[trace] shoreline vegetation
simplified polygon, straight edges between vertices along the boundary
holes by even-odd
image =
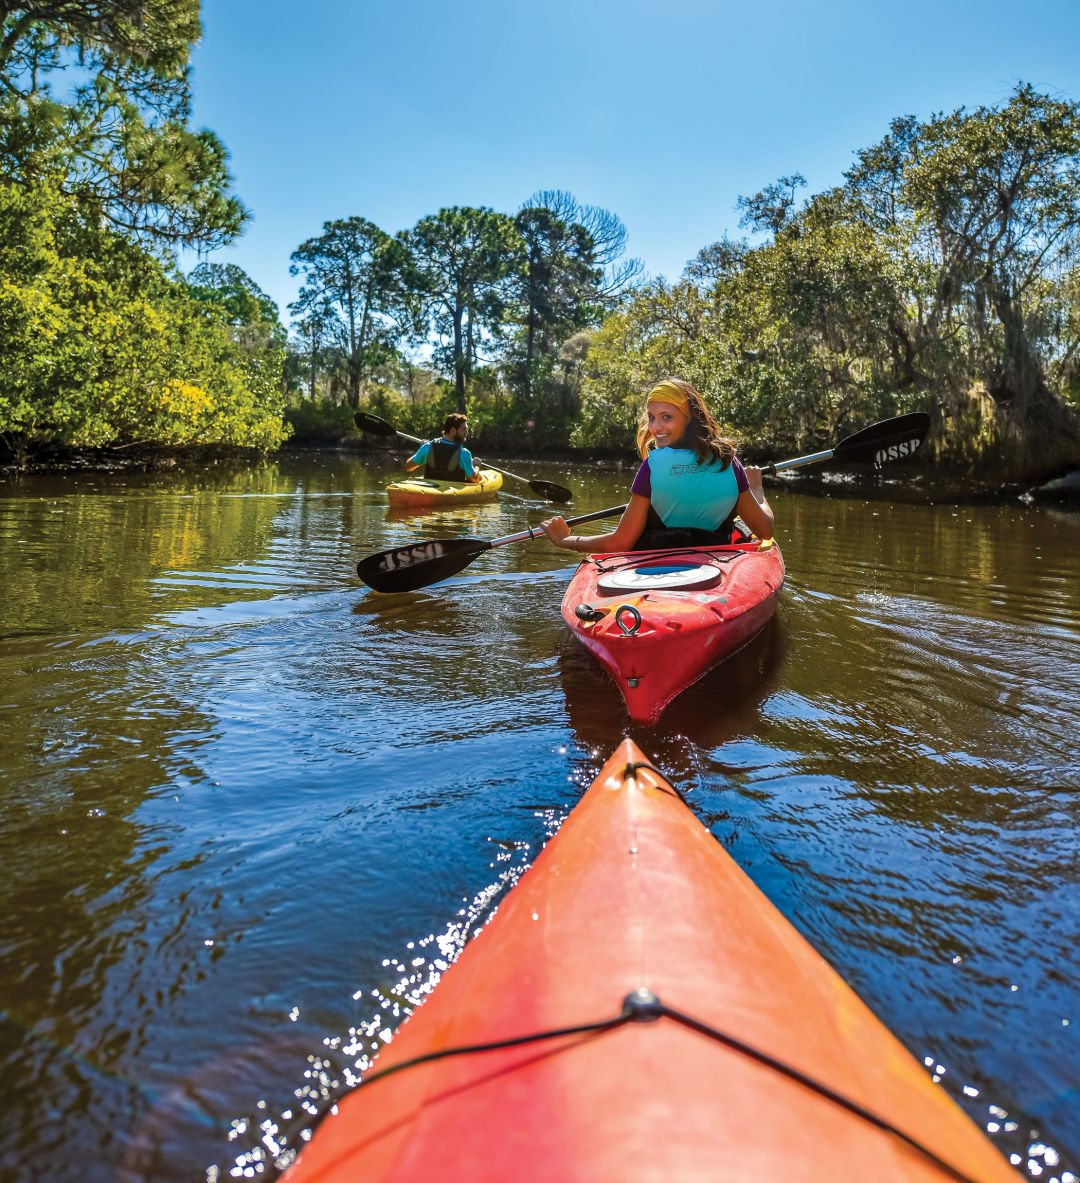
[[[354,445],[353,411],[368,410],[415,436],[431,437],[451,409],[468,412],[475,448],[494,457],[630,456],[641,396],[660,376],[677,373],[693,381],[749,460],[809,453],[876,420],[911,411],[928,411],[934,424],[912,470],[986,488],[1029,488],[1080,467],[1080,104],[1020,85],[998,106],[895,118],[877,144],[856,150],[841,185],[807,197],[797,171],[737,200],[746,237],[706,243],[677,280],[649,276],[627,253],[627,230],[616,214],[554,189],[535,193],[512,215],[483,207],[446,207],[393,234],[356,215],[329,221],[293,251],[289,269],[301,282],[287,330],[273,301],[239,267],[206,261],[184,276],[176,262],[178,246],[210,252],[239,236],[251,214],[232,192],[225,147],[211,131],[191,129],[190,49],[201,33],[198,0],[114,1],[3,17],[0,104],[0,464],[5,471],[204,463],[269,454],[284,446]]]
[[[1044,480],[996,483],[965,470],[938,464],[920,462],[917,457],[891,465],[885,476],[864,465],[794,469],[766,480],[770,487],[826,496],[846,493],[867,499],[927,503],[1000,503],[1004,501],[1080,504],[1080,470],[1069,468]],[[97,449],[48,452],[17,465],[0,463],[0,488],[37,477],[82,477],[179,472],[228,472],[297,455],[367,457],[398,464],[404,472],[404,462],[414,449],[413,445],[366,442],[354,431],[352,438],[324,438],[317,441],[289,437],[274,454],[248,449],[147,446],[117,451]],[[636,453],[625,449],[566,449],[541,454],[519,450],[484,450],[484,457],[497,465],[522,469],[540,458],[545,468],[535,475],[550,476],[553,470],[572,483],[575,470],[624,471],[628,484],[639,463]],[[778,456],[771,450],[760,455],[744,454],[749,461],[764,464]]]

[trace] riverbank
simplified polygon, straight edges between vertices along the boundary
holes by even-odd
[[[205,447],[177,447],[142,445],[135,447],[112,449],[47,449],[31,454],[0,453],[0,481],[27,475],[56,475],[86,473],[103,473],[189,471],[200,469],[224,469],[249,466],[262,461],[273,454],[254,449],[228,449]]]
[[[220,473],[273,461],[276,456],[331,455],[359,456],[402,465],[414,449],[413,445],[357,438],[319,441],[289,439],[276,453],[239,449],[145,446],[117,449],[46,450],[17,462],[15,456],[0,454],[0,484],[30,475],[57,475],[210,471]],[[914,459],[902,465],[892,464],[884,475],[865,465],[836,467],[821,466],[788,471],[774,479],[781,488],[785,485],[812,494],[829,495],[857,489],[866,498],[909,502],[990,504],[1014,501],[1048,501],[1080,505],[1080,470],[1053,473],[1038,485],[1000,484],[989,478]],[[546,466],[565,466],[570,474],[576,468],[633,474],[639,461],[621,452],[567,449],[540,455],[484,451],[481,445],[475,450],[492,463],[527,474],[528,466],[540,461]],[[767,457],[751,456],[747,459],[765,465]]]

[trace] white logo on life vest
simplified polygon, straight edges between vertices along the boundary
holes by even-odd
[[[885,462],[898,459],[914,453],[917,449],[920,441],[917,437],[890,446],[879,450],[874,455],[874,468],[881,468]]]
[[[687,464],[685,465],[673,465],[669,470],[669,475],[682,475],[695,473],[704,471],[706,466],[699,464]]]

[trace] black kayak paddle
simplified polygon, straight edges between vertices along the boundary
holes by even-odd
[[[397,592],[417,590],[450,577],[467,566],[480,555],[496,547],[541,536],[544,532],[540,526],[492,540],[470,537],[422,541],[372,554],[357,562],[357,575],[374,590],[381,592]],[[571,526],[621,514],[627,506],[620,505],[569,519],[566,525]]]
[[[915,412],[875,423],[843,439],[831,449],[797,458],[768,465],[761,470],[765,473],[774,476],[778,471],[833,459],[856,463],[871,463],[878,470],[887,462],[904,458],[915,452],[929,431],[931,417],[923,412]]]
[[[379,592],[400,592],[417,590],[448,578],[467,566],[480,555],[497,547],[542,536],[542,527],[535,528],[492,540],[469,537],[422,541],[369,555],[357,563],[357,574],[370,587]],[[772,464],[761,470],[770,474],[786,469],[833,459],[874,464],[876,468],[914,453],[929,431],[930,419],[926,413],[913,413],[875,423],[842,440],[832,449]],[[566,520],[566,525],[572,526],[621,514],[627,506],[621,505]]]
[[[556,503],[565,503],[572,500],[572,492],[563,486],[547,481],[529,479],[498,468],[488,462],[477,459],[476,463],[510,478],[527,483],[537,495]],[[384,436],[397,436],[417,444],[427,442],[396,429],[382,418],[363,412],[355,412],[354,422],[361,431]]]

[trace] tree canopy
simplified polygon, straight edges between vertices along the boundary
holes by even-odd
[[[370,221],[356,216],[324,223],[322,234],[301,244],[292,254],[291,275],[303,274],[304,283],[297,301],[289,308],[300,317],[309,335],[317,330],[318,337],[335,336],[346,352],[350,398],[354,407],[359,405],[360,384],[369,363],[383,354],[388,343],[398,340],[416,303],[415,284],[411,289],[407,273],[412,260],[403,245]]]
[[[880,143],[859,151],[843,185],[796,205],[803,178],[794,172],[738,203],[745,226],[770,238],[762,243],[721,241],[701,250],[677,285],[655,281],[629,294],[592,339],[578,441],[597,444],[605,435],[627,444],[640,391],[665,372],[678,371],[695,381],[739,437],[777,447],[811,447],[876,417],[911,409],[929,409],[938,421],[930,452],[951,463],[990,465],[1004,477],[1036,476],[1080,459],[1080,420],[1076,414],[1080,318],[1077,248],[1080,243],[1080,106],[1020,85],[1002,105],[896,120]]]
[[[199,0],[42,0],[38,3],[0,3],[0,177],[26,185],[45,177],[89,219],[97,219],[146,242],[213,248],[237,236],[248,216],[241,202],[231,194],[226,151],[212,131],[191,129],[190,48],[200,35]]]
[[[414,392],[416,367],[403,356],[411,347],[429,351],[431,362],[453,385],[446,404],[484,415],[483,400],[490,398],[507,441],[527,430],[535,442],[564,443],[577,410],[589,333],[642,271],[638,260],[625,260],[626,229],[615,215],[598,207],[582,206],[565,191],[535,193],[513,217],[484,207],[446,207],[392,238],[358,216],[325,225],[323,235],[302,244],[293,255],[293,270],[306,276],[300,299],[291,308],[297,335],[291,372],[312,392],[340,382],[333,368],[343,361],[354,406],[363,381],[375,379],[374,398],[385,397],[378,384],[392,372]],[[470,406],[471,395],[481,396],[481,406]]]
[[[211,131],[190,129],[189,53],[200,33],[198,0],[54,0],[17,4],[0,0],[0,442],[13,452],[44,446],[121,448],[144,444],[274,448],[284,439],[281,386],[284,335],[272,302],[238,267],[203,264],[187,282],[176,271],[169,248],[180,243],[207,249],[235,238],[248,214],[231,192],[224,148]]]
[[[28,190],[0,184],[0,434],[13,452],[29,444],[75,447],[129,447],[136,444],[211,445],[273,449],[282,441],[281,347],[245,348],[236,342],[226,316],[165,271],[161,263],[106,227],[91,228],[72,215],[71,199],[45,187]]]
[[[1080,452],[1080,105],[1021,84],[999,105],[894,119],[880,141],[857,151],[841,186],[804,198],[805,178],[795,170],[736,202],[748,238],[705,244],[676,282],[646,278],[618,215],[556,189],[535,192],[512,214],[477,205],[446,207],[393,234],[358,214],[331,220],[292,252],[291,272],[303,278],[288,344],[273,301],[236,265],[201,262],[186,279],[175,270],[174,247],[214,248],[239,235],[249,214],[232,191],[225,148],[211,131],[191,127],[190,49],[200,35],[199,0],[0,0],[0,437],[11,450],[38,443],[119,447],[147,441],[274,447],[283,437],[282,390],[324,392],[355,407],[398,399],[411,415],[466,409],[492,442],[525,446],[629,447],[642,391],[664,373],[679,372],[697,384],[733,433],[752,449],[811,448],[891,412],[928,409],[937,425],[925,454],[1022,478],[1077,462]]]

